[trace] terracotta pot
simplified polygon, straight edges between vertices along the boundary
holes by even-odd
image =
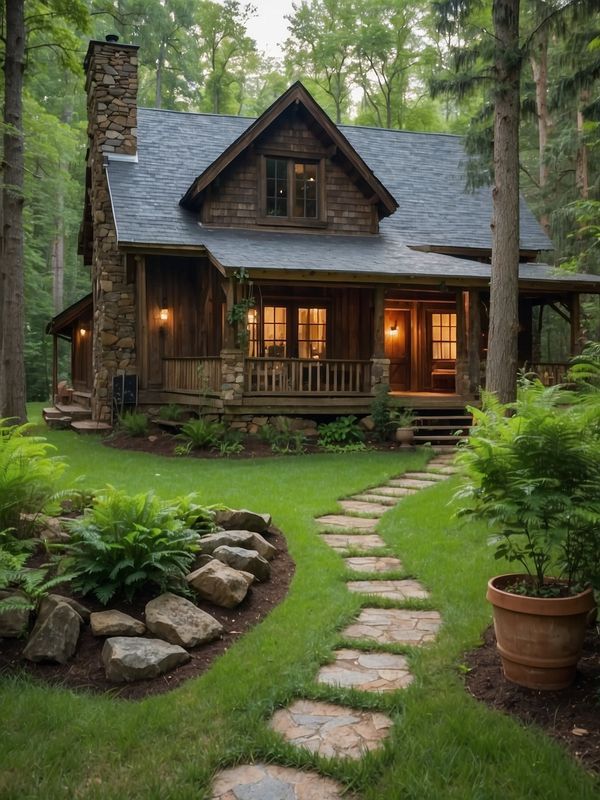
[[[525,577],[521,575],[503,575],[490,579],[486,597],[493,604],[494,622],[498,650],[501,657],[505,677],[516,684],[537,690],[555,690],[567,687],[574,679],[577,663],[581,655],[588,615],[595,603],[591,588],[577,595],[560,598],[544,598],[521,596],[504,591],[501,587]]]
[[[398,427],[395,432],[395,439],[401,446],[406,447],[412,446],[414,439],[414,429],[411,427]]]

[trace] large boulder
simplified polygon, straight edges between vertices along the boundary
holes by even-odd
[[[42,619],[38,619],[23,652],[24,657],[33,662],[48,661],[53,661],[63,664],[67,662],[75,652],[80,631],[81,617],[68,603],[59,603]]]
[[[204,536],[200,541],[201,551],[202,554],[212,554],[217,547],[224,546],[236,547],[255,550],[264,558],[271,560],[276,554],[276,548],[264,539],[261,534],[247,530],[226,530]]]
[[[214,558],[219,560],[237,570],[242,570],[250,573],[255,576],[257,580],[262,582],[268,580],[270,576],[270,564],[255,550],[248,550],[243,548],[226,546],[222,546],[215,549],[213,553]]]
[[[215,523],[220,527],[226,530],[234,531],[251,531],[261,533],[266,532],[271,523],[271,515],[258,513],[243,509],[226,509],[215,512]]]
[[[204,566],[187,575],[186,580],[199,596],[219,606],[230,608],[237,606],[246,596],[248,589],[247,580],[234,569],[215,559]]]
[[[66,603],[81,617],[82,621],[87,621],[90,617],[90,610],[76,600],[57,594],[48,594],[42,601],[39,608],[37,622],[43,621],[54,608],[61,603]]]
[[[165,593],[147,603],[145,610],[146,623],[150,631],[168,642],[185,647],[192,647],[209,642],[221,636],[223,631],[223,626],[213,617],[200,609],[187,599],[171,593]]]
[[[14,608],[0,612],[0,638],[20,638],[29,628],[30,608]],[[22,602],[26,599],[18,593],[1,591],[0,594],[0,602],[9,601]]]
[[[124,613],[117,610],[108,610],[100,612],[95,612],[90,615],[90,623],[92,634],[97,637],[104,636],[138,636],[143,635],[146,631],[146,626],[140,621]]]
[[[121,637],[114,637],[106,640],[102,650],[102,659],[108,680],[118,683],[154,678],[185,663],[190,660],[190,655],[182,647],[157,639]]]

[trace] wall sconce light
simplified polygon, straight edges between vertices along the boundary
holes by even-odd
[[[85,337],[87,334],[87,330],[84,326],[79,329],[79,333],[81,337]]]
[[[397,324],[395,321],[394,323],[389,329],[389,335],[392,336],[396,336],[398,333],[398,329]]]
[[[161,308],[160,309],[159,314],[159,318],[161,322],[167,322],[169,319],[169,309],[165,307]]]

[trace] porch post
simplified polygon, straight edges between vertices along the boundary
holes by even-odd
[[[465,293],[461,290],[456,291],[456,338],[455,391],[458,396],[466,396],[469,392],[470,378],[469,363],[469,359],[467,347],[468,338],[466,326],[467,324],[467,319],[465,311]]]
[[[581,312],[580,295],[574,292],[570,297],[570,315],[571,323],[570,327],[571,349],[571,355],[577,355],[581,353],[584,341],[584,337],[581,325]]]
[[[480,352],[481,326],[480,309],[480,294],[478,290],[470,290],[468,294],[468,354],[469,376],[469,393],[473,396],[478,396],[481,381]]]
[[[241,404],[243,395],[244,383],[244,372],[245,366],[244,353],[237,346],[236,336],[237,332],[236,328],[228,322],[229,314],[236,301],[236,287],[234,278],[230,277],[225,284],[226,304],[225,317],[223,321],[224,328],[223,333],[223,346],[220,354],[221,360],[221,397],[224,403]]]
[[[52,389],[51,402],[53,406],[56,401],[57,388],[58,382],[58,338],[55,332],[53,335],[53,345],[52,368]],[[73,346],[71,342],[71,347]]]
[[[389,386],[390,375],[389,370],[390,363],[389,359],[385,357],[385,291],[383,287],[375,287],[374,292],[373,342],[373,353],[371,361],[371,393],[375,394],[380,386]]]
[[[228,322],[229,315],[235,303],[235,279],[231,277],[227,279],[225,286],[226,302],[226,309],[224,321],[223,342],[223,350],[232,350],[236,348],[236,331],[233,325]]]

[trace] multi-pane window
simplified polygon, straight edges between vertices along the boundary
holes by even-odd
[[[265,210],[268,217],[276,217],[306,219],[317,219],[319,215],[318,178],[319,162],[299,161],[291,159],[267,157],[265,161],[266,167],[266,185],[265,190],[266,206]]]
[[[263,327],[262,325],[263,336],[264,356],[274,358],[283,358],[287,357],[287,308],[284,306],[265,306],[263,309]]]
[[[283,217],[288,217],[288,159],[266,158],[266,212],[268,216]]]
[[[306,359],[321,359],[326,357],[326,316],[327,312],[325,308],[298,308],[298,357]]]
[[[456,313],[434,313],[431,315],[432,335],[432,356],[433,360],[456,360]]]
[[[294,167],[295,193],[294,206],[294,216],[305,218],[317,218],[317,164],[313,163],[309,163],[295,162]]]

